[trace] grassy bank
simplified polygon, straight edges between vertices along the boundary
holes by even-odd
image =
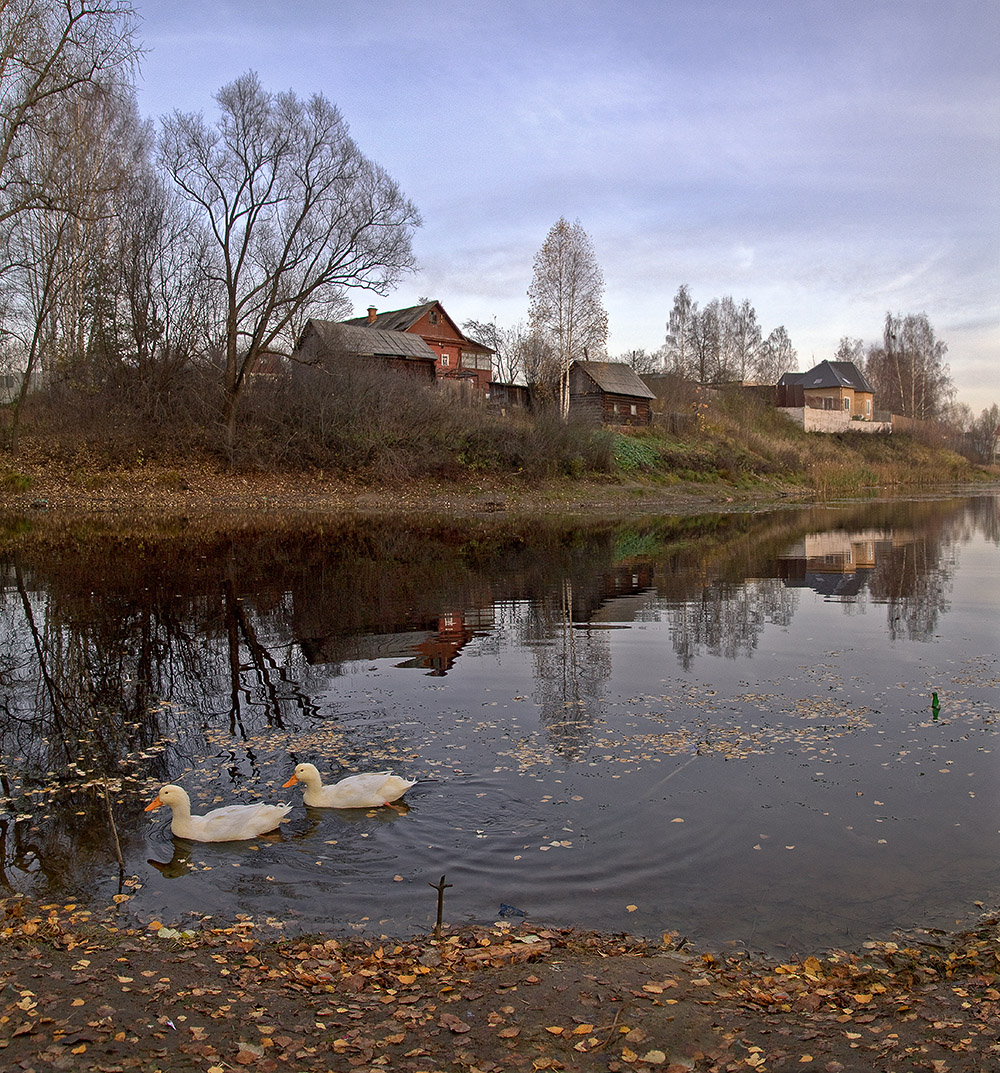
[[[388,493],[401,510],[430,498],[483,510],[516,508],[542,501],[570,504],[670,501],[685,497],[709,501],[786,496],[827,499],[991,482],[1000,478],[997,468],[978,466],[948,448],[928,429],[924,434],[804,433],[774,408],[739,393],[720,395],[681,422],[684,432],[670,432],[671,421],[658,420],[648,429],[625,432],[567,424],[549,415],[501,415],[488,411],[444,405],[440,398],[374,412],[339,414],[337,423],[320,429],[250,412],[236,457],[230,461],[203,427],[159,428],[112,412],[105,421],[71,421],[41,414],[15,454],[0,451],[0,503],[8,508],[59,501],[69,505],[146,503],[151,507],[216,498],[258,509],[269,504],[286,510],[297,499],[305,510],[317,504],[370,506]]]

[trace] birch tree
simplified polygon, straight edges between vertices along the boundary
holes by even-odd
[[[691,337],[693,326],[693,319],[697,314],[697,303],[692,300],[689,285],[681,284],[675,296],[667,324],[667,330],[665,346],[665,360],[672,372],[686,376],[690,375]]]
[[[560,413],[565,420],[569,413],[569,369],[574,360],[586,358],[599,359],[605,355],[608,332],[608,318],[604,306],[604,280],[591,240],[578,220],[571,224],[561,217],[552,228],[535,258],[533,278],[528,291],[530,321],[533,331],[549,341],[558,358]]]
[[[941,414],[954,394],[949,366],[943,361],[948,348],[944,342],[937,339],[926,313],[902,315],[889,312],[885,317],[882,346],[873,348],[869,353],[865,371],[874,388],[879,409],[888,409],[902,416],[920,419],[933,419]]]
[[[198,209],[212,238],[214,256],[206,276],[218,299],[218,321],[214,330],[223,354],[222,415],[226,448],[231,459],[234,448],[238,406],[264,353],[288,350],[304,317],[336,313],[344,307],[346,288],[357,287],[385,294],[414,263],[410,237],[420,222],[418,211],[383,169],[363,155],[351,137],[341,112],[321,94],[302,101],[292,91],[276,94],[264,90],[256,74],[251,71],[221,89],[216,96],[220,116],[213,126],[200,114],[175,113],[163,121],[159,159],[185,197]]]

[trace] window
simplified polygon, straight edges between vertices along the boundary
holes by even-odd
[[[872,410],[872,399],[865,399],[865,410],[866,414],[871,414]]]
[[[432,310],[429,314],[429,322],[435,326],[438,322],[438,315],[436,310]]]
[[[636,416],[638,411],[637,410],[637,404],[631,404],[630,409],[631,415]]]
[[[850,397],[845,397],[843,401],[844,406],[843,407],[846,412],[850,410]]]
[[[448,354],[441,354],[441,364],[446,367],[450,365],[450,358]]]

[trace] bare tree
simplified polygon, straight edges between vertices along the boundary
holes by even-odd
[[[690,323],[690,371],[693,378],[700,384],[706,384],[713,380],[718,361],[720,341],[719,304],[718,299],[714,299],[699,312],[693,313]]]
[[[113,294],[121,264],[111,250],[117,209],[116,202],[134,166],[135,139],[139,126],[134,100],[92,84],[76,94],[51,100],[48,116],[63,133],[60,138],[32,139],[10,168],[15,173],[45,174],[50,207],[18,212],[7,219],[6,272],[11,304],[5,330],[20,341],[23,357],[21,386],[11,410],[10,448],[17,452],[22,406],[42,364],[49,379],[72,368],[78,375],[87,375],[87,359],[108,345],[114,334]]]
[[[724,346],[723,379],[736,379],[743,382],[755,367],[762,341],[762,331],[757,321],[756,312],[749,300],[745,298],[738,306],[729,295],[722,300],[722,311],[725,341]]]
[[[96,85],[105,85],[132,67],[140,52],[135,41],[136,16],[130,0],[1,0],[0,5],[0,222],[31,209],[53,207],[54,195],[48,183],[50,172],[19,166],[33,142],[52,141],[58,144],[67,133],[63,125],[67,112],[65,101]]]
[[[697,303],[692,300],[689,285],[681,284],[675,296],[668,321],[665,345],[665,362],[672,372],[690,376],[690,361],[692,322],[697,313]]]
[[[865,345],[863,339],[844,336],[839,341],[834,360],[839,361],[852,362],[860,369],[864,367],[865,357]]]
[[[657,373],[663,369],[663,356],[661,351],[648,352],[642,348],[627,350],[617,359],[621,362],[628,365],[639,375]]]
[[[290,351],[295,330],[305,315],[334,314],[344,306],[346,287],[360,287],[384,294],[414,263],[410,237],[420,222],[417,210],[383,169],[364,156],[350,136],[341,112],[321,94],[304,101],[291,92],[275,94],[264,91],[256,74],[251,71],[221,89],[215,97],[221,112],[214,128],[201,115],[175,113],[163,121],[159,158],[186,198],[199,209],[212,235],[215,257],[207,277],[219,294],[220,314],[216,332],[224,355],[222,416],[230,458],[234,447],[238,404],[263,354],[277,349]]]
[[[569,412],[569,369],[574,360],[586,357],[599,358],[605,353],[608,331],[608,318],[603,304],[604,281],[591,240],[578,221],[571,224],[561,217],[550,231],[535,259],[533,279],[528,291],[530,302],[529,314],[532,329],[548,339],[559,360],[559,398],[561,415],[566,418]]]
[[[903,416],[920,419],[933,419],[943,412],[955,391],[944,356],[947,352],[947,345],[936,338],[926,313],[902,315],[886,313],[882,346],[873,348],[869,353],[865,371],[874,388],[881,406]]]
[[[525,372],[525,351],[529,334],[521,320],[509,328],[499,325],[495,317],[491,320],[484,322],[471,319],[464,322],[461,328],[465,334],[491,348],[495,352],[492,359],[494,375],[497,382],[511,384],[523,380]]]
[[[772,330],[757,350],[751,372],[753,380],[759,384],[775,384],[784,373],[797,371],[798,366],[797,353],[793,346],[785,326],[781,325]]]

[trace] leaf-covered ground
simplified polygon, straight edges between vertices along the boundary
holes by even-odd
[[[795,963],[690,952],[668,935],[660,947],[621,936],[496,927],[398,941],[276,937],[248,921],[183,933],[154,921],[146,931],[122,930],[65,906],[31,907],[22,899],[7,901],[0,927],[4,954],[0,970],[0,1067],[6,1070],[170,1071],[426,1071],[690,1071],[976,1071],[1000,1069],[1000,921],[993,918],[962,934],[924,933]]]

